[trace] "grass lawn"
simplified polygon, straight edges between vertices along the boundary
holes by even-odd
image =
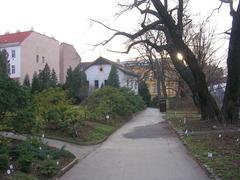
[[[57,130],[47,130],[45,131],[46,137],[53,138],[69,142],[74,143],[85,145],[90,144],[94,144],[100,142],[104,140],[110,135],[126,121],[115,121],[119,123],[112,123],[106,124],[99,122],[89,121],[85,121],[83,126],[80,128],[79,135],[78,137],[74,137],[69,135],[70,134],[65,134],[61,131]]]
[[[219,134],[212,134],[188,136],[183,137],[183,138],[187,145],[189,149],[195,156],[200,162],[202,164],[215,174],[222,179],[227,180],[240,180],[240,142],[236,140],[240,138],[240,133],[227,133],[221,135],[221,138],[219,138]],[[207,157],[209,152],[213,154],[212,158]]]
[[[202,165],[208,169],[212,174],[224,180],[240,180],[240,132],[236,131],[234,132],[230,132],[227,130],[236,130],[240,127],[228,126],[223,126],[217,122],[211,121],[204,121],[200,120],[200,115],[195,112],[188,111],[171,111],[166,113],[165,118],[169,120],[175,129],[183,131],[187,129],[190,131],[195,132],[191,135],[187,136],[185,135],[181,137],[185,143],[187,147]],[[220,134],[214,130],[221,130],[224,131]],[[207,156],[212,153],[212,158]],[[202,131],[202,134],[197,133]]]

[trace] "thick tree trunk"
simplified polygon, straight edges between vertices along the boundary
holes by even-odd
[[[193,96],[197,96],[200,104],[200,109],[202,117],[202,119],[214,119],[220,121],[218,122],[223,122],[223,117],[221,112],[217,105],[216,101],[214,99],[209,92],[203,71],[201,70],[199,66],[196,58],[193,53],[189,48],[184,42],[182,38],[183,30],[182,17],[182,13],[181,9],[183,4],[183,0],[179,1],[179,6],[181,5],[178,10],[178,19],[177,26],[175,21],[164,6],[160,0],[151,0],[165,26],[167,27],[169,35],[171,40],[172,48],[171,57],[173,58],[177,56],[177,52],[182,54],[184,59],[187,63],[191,71],[192,75],[194,79],[194,83],[196,84],[196,88],[197,94],[195,95],[195,91],[193,91]]]
[[[238,121],[238,111],[239,105],[240,81],[240,2],[239,2],[237,10],[233,15],[232,26],[231,35],[229,45],[227,63],[228,75],[226,88],[223,102],[222,111],[227,123],[232,123],[230,124],[237,123]]]

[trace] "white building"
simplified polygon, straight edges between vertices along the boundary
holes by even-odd
[[[119,83],[120,87],[126,87],[130,89],[136,93],[134,94],[138,94],[138,75],[130,71],[119,64],[106,59],[102,57],[100,57],[91,63],[83,63],[81,64],[82,68],[85,72],[89,83],[89,94],[90,94],[96,89],[100,88],[106,84],[108,79],[112,64],[116,66],[119,79]],[[87,64],[87,66],[84,65]]]

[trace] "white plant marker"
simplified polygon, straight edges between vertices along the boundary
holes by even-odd
[[[223,136],[220,134],[217,136],[220,138]]]
[[[57,161],[57,165],[59,165],[59,161]]]
[[[237,142],[239,142],[239,138],[237,138]]]
[[[40,150],[42,150],[42,147],[39,147]]]
[[[189,136],[188,135],[188,129],[185,130],[185,135]]]
[[[9,176],[11,173],[11,172],[8,168],[7,173]]]
[[[212,158],[213,157],[213,153],[212,152],[208,152],[208,158]]]
[[[106,119],[109,120],[110,116],[108,115],[106,115]]]
[[[12,164],[8,167],[12,170],[13,169],[13,165]]]
[[[46,137],[44,136],[46,135],[42,134],[42,138]]]
[[[186,124],[186,117],[184,117],[184,121],[183,119],[184,124]]]

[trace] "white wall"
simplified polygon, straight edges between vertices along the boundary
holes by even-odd
[[[20,46],[8,46],[10,47],[0,48],[0,50],[1,50],[5,49],[8,53],[8,58],[10,65],[10,78],[12,78],[16,79],[20,78],[21,74],[20,59],[21,55]],[[15,72],[16,73],[12,74],[12,66],[15,65]],[[15,50],[15,58],[12,57],[12,50]]]
[[[87,79],[89,82],[89,93],[91,94],[94,89],[95,85],[95,80],[98,80],[99,82],[99,89],[103,83],[104,86],[104,81],[107,80],[111,69],[111,65],[107,64],[104,65],[93,65],[88,68],[85,72],[86,73]],[[138,94],[138,81],[137,77],[135,77],[128,75],[117,69],[119,77],[120,88],[121,87],[127,87],[135,92],[135,94]],[[133,85],[131,89],[131,86],[131,82],[133,82]],[[127,80],[129,83],[128,87],[127,85]],[[100,71],[100,68],[102,68],[102,71]],[[135,84],[136,81],[136,86]]]

